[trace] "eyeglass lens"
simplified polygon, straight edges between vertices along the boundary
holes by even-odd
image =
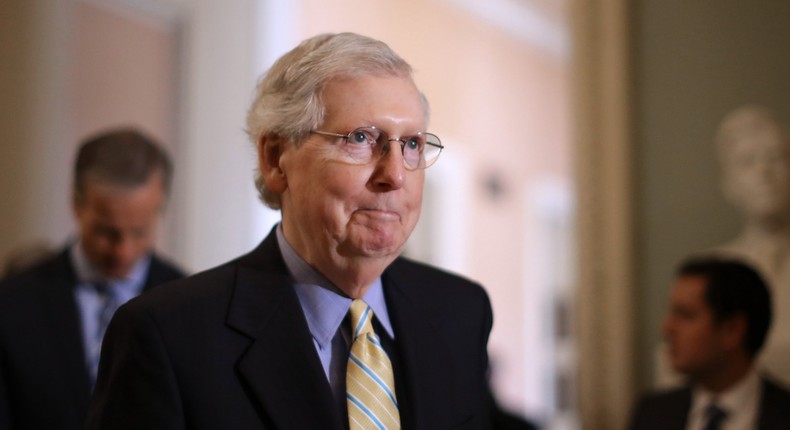
[[[442,147],[438,137],[429,133],[419,133],[412,136],[407,136],[396,139],[400,144],[405,164],[412,169],[425,168],[431,165],[437,159]],[[383,150],[389,147],[390,139],[386,133],[374,127],[364,127],[353,130],[348,136],[347,142],[350,144],[350,151],[357,152],[352,146],[359,145],[364,145],[371,149],[374,145]]]

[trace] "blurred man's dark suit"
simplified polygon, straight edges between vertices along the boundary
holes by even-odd
[[[628,430],[685,430],[692,401],[692,391],[690,387],[685,387],[648,395],[642,398],[637,405]],[[790,392],[767,379],[761,378],[762,398],[758,408],[758,427],[754,430],[790,430]]]
[[[344,426],[338,400],[333,395],[290,277],[273,232],[255,251],[217,268],[173,283],[133,300],[119,309],[108,330],[97,387],[89,415],[89,429],[175,429],[210,430],[224,428],[237,430],[266,429],[342,430]],[[487,365],[486,343],[492,322],[491,308],[486,294],[478,284],[399,257],[381,276],[395,340],[381,339],[393,362],[402,428],[416,430],[490,428],[484,373]],[[146,399],[131,418],[122,412],[141,398]]]
[[[31,268],[0,283],[0,430],[49,430],[83,430],[91,391],[91,384],[87,367],[79,309],[75,299],[77,280],[68,249]],[[143,290],[185,276],[180,270],[153,255]]]

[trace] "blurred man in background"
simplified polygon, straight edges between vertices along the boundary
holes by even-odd
[[[117,129],[89,138],[80,146],[74,169],[72,206],[77,226],[77,236],[60,252],[0,283],[0,429],[75,430],[83,428],[91,392],[95,380],[102,340],[108,322],[119,305],[157,284],[182,277],[183,272],[153,253],[156,228],[167,198],[172,175],[172,164],[166,153],[150,138],[133,129]]]
[[[646,396],[638,404],[632,417],[630,430],[773,430],[790,429],[790,392],[756,370],[755,361],[762,348],[771,324],[772,314],[770,292],[760,275],[749,266],[738,261],[715,258],[697,258],[686,261],[680,266],[671,294],[668,314],[663,325],[663,332],[668,344],[669,360],[675,370],[686,377],[688,386]]]

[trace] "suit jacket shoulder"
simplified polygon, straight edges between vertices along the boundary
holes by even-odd
[[[772,380],[764,377],[762,380],[762,398],[760,408],[758,429],[763,430],[773,430],[790,429],[790,392],[787,388]]]
[[[401,256],[389,266],[382,276],[385,285],[389,283],[395,284],[399,289],[416,298],[423,303],[429,303],[433,306],[440,306],[446,309],[453,309],[460,305],[466,305],[473,304],[485,306],[490,305],[487,294],[481,285],[466,278],[432,266],[405,258]]]
[[[3,339],[6,347],[9,337],[15,338],[19,335],[31,335],[38,339],[45,333],[41,331],[45,323],[50,327],[55,327],[59,330],[79,332],[78,312],[73,294],[73,287],[76,281],[76,275],[69,261],[68,252],[64,251],[0,283],[0,329],[13,330]],[[82,335],[75,335],[78,344]],[[81,350],[80,344],[77,349]]]
[[[276,242],[267,239],[251,252],[209,269],[187,276],[182,275],[181,270],[166,261],[155,255],[152,260],[148,283],[156,285],[166,283],[168,288],[162,289],[158,288],[132,300],[133,303],[139,301],[152,309],[177,305],[178,301],[190,301],[201,300],[216,301],[224,297],[229,297],[233,292],[240,273],[252,276],[257,276],[266,281],[261,285],[270,283],[273,278],[288,282],[290,278],[287,273],[287,269],[278,251],[274,252],[273,245],[276,249]]]
[[[176,265],[171,262],[166,260],[157,254],[153,254],[151,260],[146,280],[145,289],[160,285],[167,282],[185,277],[186,275],[184,271]]]
[[[633,430],[684,430],[691,405],[692,393],[690,387],[683,387],[649,394],[641,398],[635,406],[631,416],[631,420],[628,429]]]
[[[3,297],[30,294],[34,291],[50,288],[53,281],[59,281],[59,283],[74,283],[76,280],[76,276],[70,262],[68,250],[66,249],[6,279],[0,281],[0,293]]]

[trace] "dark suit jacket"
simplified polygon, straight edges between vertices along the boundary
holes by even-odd
[[[692,401],[692,390],[688,386],[672,390],[649,395],[641,399],[634,410],[629,428],[631,430],[684,430]],[[762,378],[762,399],[758,411],[758,425],[756,430],[785,430],[790,429],[790,392],[769,380]]]
[[[317,354],[305,318],[275,238],[272,233],[256,250],[225,265],[174,283],[133,300],[119,310],[107,331],[96,391],[89,412],[89,429],[305,429],[344,429],[344,423]],[[399,257],[381,276],[395,338],[393,363],[403,429],[485,429],[490,427],[486,397],[487,340],[493,319],[486,292],[477,284]]]
[[[83,429],[88,407],[91,387],[86,364],[79,310],[74,297],[74,289],[77,282],[68,251],[63,252],[0,284],[0,429],[73,430]],[[181,271],[154,256],[151,263],[144,289],[184,276]]]

